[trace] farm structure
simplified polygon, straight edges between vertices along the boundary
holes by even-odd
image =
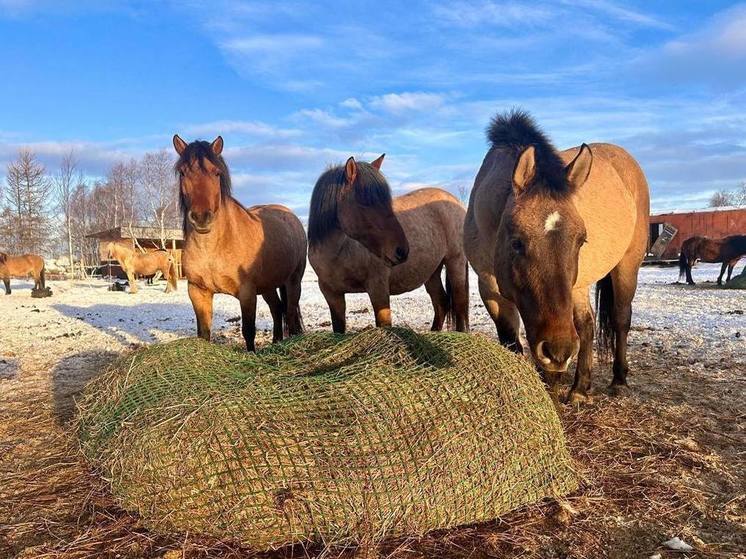
[[[696,235],[718,238],[739,234],[746,234],[746,208],[732,207],[725,207],[694,210],[677,210],[651,215],[649,223],[649,252],[656,258],[663,260],[677,259],[682,244],[686,239]],[[661,242],[655,243],[661,238]]]
[[[113,275],[121,271],[117,262],[109,259],[107,252],[107,243],[113,242],[135,250],[143,250],[148,252],[162,249],[162,239],[166,250],[170,252],[175,258],[179,278],[183,277],[181,259],[183,244],[183,234],[181,229],[169,228],[162,230],[157,227],[138,225],[136,226],[121,226],[87,235],[88,238],[95,239],[98,244],[97,248],[98,266],[111,264]]]

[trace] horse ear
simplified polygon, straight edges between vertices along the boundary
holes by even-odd
[[[385,155],[385,152],[370,164],[376,169],[380,171]]]
[[[531,182],[535,176],[536,172],[535,150],[534,146],[530,145],[522,151],[517,160],[514,168],[512,177],[514,193],[517,195],[524,191]]]
[[[350,157],[347,161],[345,165],[345,176],[347,184],[350,185],[354,184],[357,176],[357,165],[354,159],[354,157]]]
[[[218,136],[211,144],[211,148],[214,154],[219,156],[222,152],[224,144],[222,136]]]
[[[588,178],[592,167],[593,160],[593,156],[590,148],[587,144],[583,143],[576,157],[566,166],[565,170],[567,179],[572,188],[581,188]]]
[[[181,156],[187,147],[187,143],[176,133],[173,137],[173,144],[175,149],[177,153]]]

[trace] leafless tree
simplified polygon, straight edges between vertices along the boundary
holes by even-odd
[[[71,204],[75,187],[83,182],[82,172],[78,168],[78,162],[72,149],[62,158],[58,172],[54,179],[54,183],[57,194],[58,207],[62,220],[62,230],[67,248],[69,264],[72,267],[74,260],[73,225],[73,218]]]
[[[463,184],[459,184],[457,188],[457,192],[459,200],[466,206],[467,204],[468,206],[470,192],[469,188]]]
[[[711,197],[709,203],[709,207],[722,207],[734,205],[734,196],[732,192],[721,190],[714,193]]]
[[[8,164],[6,174],[6,186],[2,201],[5,207],[2,216],[7,221],[2,228],[8,233],[9,249],[15,252],[22,253],[26,252],[39,253],[47,246],[50,237],[49,220],[48,214],[52,185],[46,174],[46,170],[30,150],[20,150],[16,160]]]
[[[178,218],[177,197],[177,187],[173,169],[173,161],[169,152],[165,150],[156,152],[146,153],[141,162],[141,176],[143,195],[149,206],[149,213],[160,232],[161,248],[166,248],[166,236],[165,231],[167,227],[172,227]]]

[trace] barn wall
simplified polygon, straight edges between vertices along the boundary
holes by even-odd
[[[661,258],[668,259],[677,258],[683,241],[690,237],[697,235],[719,238],[737,234],[746,234],[746,209],[736,209],[738,210],[687,213],[665,214],[651,216],[650,224],[669,223],[677,228],[678,232],[664,252]]]

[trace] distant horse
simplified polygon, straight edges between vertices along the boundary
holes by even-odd
[[[137,281],[137,276],[148,276],[160,271],[167,281],[166,293],[177,290],[177,284],[178,274],[173,256],[163,249],[145,253],[141,253],[117,243],[109,242],[107,246],[108,259],[114,258],[119,262],[122,269],[127,275],[130,287],[130,293],[138,292]]]
[[[40,256],[31,254],[13,256],[0,252],[0,276],[3,280],[5,288],[5,295],[11,295],[10,277],[26,277],[31,276],[34,280],[34,291],[45,289],[45,268],[44,261]]]
[[[175,168],[179,175],[180,199],[185,240],[182,256],[184,271],[188,281],[188,291],[196,315],[198,336],[209,341],[212,321],[212,302],[214,293],[230,294],[240,300],[242,319],[242,333],[249,351],[255,350],[255,322],[257,295],[261,295],[268,304],[274,322],[273,343],[282,340],[286,328],[289,335],[301,334],[303,329],[299,304],[302,277],[305,271],[307,246],[306,235],[300,220],[286,207],[278,205],[264,205],[245,208],[232,197],[229,170],[222,156],[223,141],[220,136],[212,142],[198,141],[187,144],[176,134],[172,140],[179,158]]]
[[[465,210],[456,197],[438,188],[423,188],[393,199],[389,186],[380,171],[383,155],[371,163],[357,162],[351,156],[345,164],[330,168],[319,177],[312,194],[309,217],[309,261],[317,274],[321,291],[329,305],[334,333],[343,333],[346,327],[345,308],[345,293],[367,292],[374,307],[376,326],[391,326],[390,296],[414,290],[424,284],[435,308],[432,330],[441,330],[447,316],[455,322],[456,330],[468,331],[468,267],[461,240]],[[442,286],[441,273],[444,266],[446,270],[446,290]]]
[[[733,270],[740,258],[746,254],[746,235],[734,235],[719,239],[711,239],[701,236],[696,236],[686,239],[682,244],[679,260],[680,275],[679,280],[685,275],[688,284],[695,285],[691,273],[691,268],[698,259],[707,263],[722,263],[721,270],[717,280],[717,285],[722,285],[722,279],[727,267],[727,275],[726,282],[730,281]]]
[[[523,320],[531,353],[541,369],[556,398],[559,373],[566,371],[573,356],[578,356],[575,380],[569,396],[572,403],[590,399],[594,317],[589,298],[589,287],[596,281],[596,302],[601,348],[614,350],[612,391],[627,385],[627,340],[638,271],[646,251],[649,195],[646,179],[636,161],[622,148],[608,144],[581,145],[558,153],[527,113],[514,111],[494,118],[487,132],[491,146],[474,181],[463,234],[467,256],[479,277],[479,290],[485,305],[495,324],[502,343],[520,352],[519,319]]]

